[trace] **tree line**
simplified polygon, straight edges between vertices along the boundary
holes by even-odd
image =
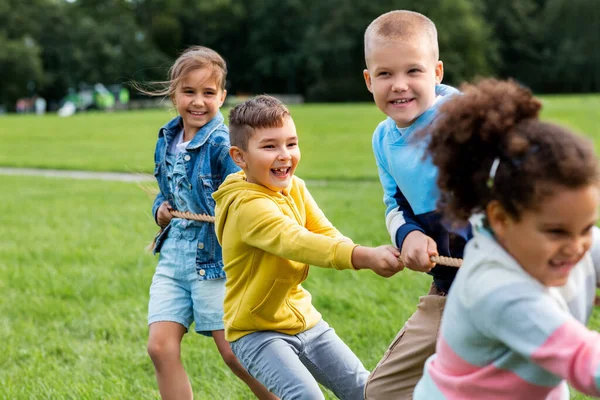
[[[217,0],[194,1],[168,0],[0,0],[0,72],[4,78],[0,84],[0,104],[12,109],[17,98],[38,94],[51,102],[58,102],[70,89],[84,84],[164,80],[168,68],[179,52],[188,46],[200,44],[213,48],[223,55],[229,66],[228,88],[231,93],[300,93],[309,101],[360,101],[370,99],[361,77],[364,66],[363,33],[370,21],[382,13],[394,9],[410,9],[425,14],[436,23],[439,35],[440,57],[445,65],[445,82],[456,84],[477,76],[512,77],[539,93],[600,92],[600,8],[595,0]]]

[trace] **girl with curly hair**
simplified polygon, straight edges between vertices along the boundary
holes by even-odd
[[[465,249],[464,262],[449,293],[435,353],[426,363],[424,374],[415,391],[414,399],[569,399],[566,381],[578,390],[590,395],[600,396],[600,334],[588,330],[585,325],[592,311],[600,269],[600,231],[596,227],[600,190],[600,173],[591,142],[559,126],[539,120],[540,102],[526,89],[511,81],[484,80],[477,84],[463,86],[464,95],[456,96],[442,106],[439,118],[429,135],[428,153],[439,170],[438,183],[442,196],[438,204],[449,221],[460,224],[471,222],[474,236]]]

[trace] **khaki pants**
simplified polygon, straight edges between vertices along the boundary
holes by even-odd
[[[430,293],[437,293],[434,285],[428,296],[420,297],[417,309],[407,322],[391,344],[381,360],[369,377],[365,389],[365,400],[411,400],[415,386],[423,374],[424,363],[428,357],[435,353],[435,348],[443,311],[446,301],[446,296]]]

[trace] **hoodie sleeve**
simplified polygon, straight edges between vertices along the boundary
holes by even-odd
[[[237,219],[235,223],[239,226],[242,240],[249,245],[283,258],[303,263],[322,267],[340,269],[353,269],[351,258],[353,250],[356,245],[341,236],[335,238],[319,233],[312,232],[306,228],[282,213],[277,204],[267,198],[259,197],[240,202],[235,214]],[[329,229],[319,228],[330,233]],[[322,218],[320,223],[324,224]]]

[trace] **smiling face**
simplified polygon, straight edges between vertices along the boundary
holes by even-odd
[[[555,193],[544,199],[537,210],[524,210],[517,221],[507,214],[497,202],[493,202],[488,205],[487,212],[488,219],[498,241],[517,261],[527,273],[546,286],[561,286],[565,284],[571,271],[589,249],[592,242],[592,229],[598,218],[598,201],[600,192],[597,186],[591,185],[583,188],[571,189],[557,186]]]
[[[393,119],[398,127],[403,128],[410,125],[435,102],[435,85],[441,83],[443,76],[443,63],[436,59],[434,50],[429,40],[418,37],[414,40],[404,41],[376,38],[372,39],[368,60],[368,68],[363,71],[364,78],[368,89],[373,95],[376,104],[380,110]]]
[[[178,84],[174,95],[173,100],[179,114],[183,118],[184,132],[184,141],[191,140],[200,129],[215,117],[226,97],[226,91],[222,90],[212,69],[206,68],[200,68],[192,71],[185,76]]]
[[[245,150],[232,146],[230,153],[235,161],[245,172],[247,181],[264,186],[274,191],[280,191],[288,187],[301,157],[295,125],[291,117],[285,118],[281,127],[255,129],[249,139]]]

